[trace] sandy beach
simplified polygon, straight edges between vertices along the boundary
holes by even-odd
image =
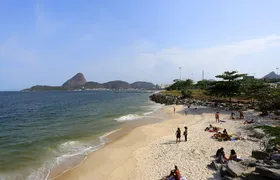
[[[221,178],[215,172],[206,167],[214,159],[210,157],[215,154],[216,150],[221,147],[224,147],[226,156],[229,156],[230,150],[234,148],[240,158],[249,158],[252,150],[258,148],[258,143],[245,140],[234,142],[233,141],[221,142],[216,141],[210,138],[213,134],[203,130],[210,124],[227,129],[229,134],[234,134],[239,133],[243,136],[246,136],[241,129],[243,121],[239,121],[229,120],[229,112],[221,112],[220,119],[225,120],[222,124],[215,123],[214,114],[215,111],[209,108],[189,109],[188,115],[184,115],[183,110],[184,106],[176,106],[177,113],[173,114],[173,106],[166,106],[160,110],[171,115],[169,119],[159,123],[151,124],[137,127],[122,137],[106,145],[97,151],[90,154],[84,162],[78,166],[55,178],[55,180],[102,180],[106,179],[111,180],[158,180],[169,174],[170,170],[174,168],[176,164],[180,170],[182,175],[186,177],[190,180],[217,180]],[[184,126],[188,126],[188,142],[175,143],[175,131],[179,126],[183,133]]]

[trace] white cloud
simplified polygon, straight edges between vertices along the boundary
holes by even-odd
[[[182,78],[193,78],[196,80],[200,80],[202,75],[202,70],[205,70],[206,78],[213,78],[218,74],[228,70],[237,70],[243,73],[259,73],[260,76],[264,75],[273,69],[275,65],[271,65],[277,58],[280,59],[279,55],[272,60],[270,65],[268,59],[258,59],[258,63],[252,56],[258,54],[267,53],[268,50],[278,48],[280,47],[280,36],[268,36],[261,38],[241,41],[234,43],[201,49],[191,50],[175,47],[168,48],[159,50],[155,50],[155,44],[148,41],[146,42],[140,41],[139,45],[133,43],[130,47],[120,48],[122,51],[112,55],[106,63],[107,72],[116,71],[120,72],[120,75],[126,74],[125,78],[132,81],[137,79],[153,81],[157,83],[168,83],[179,76],[179,71],[178,67],[182,67]],[[265,64],[267,69],[261,71]],[[153,47],[153,52],[149,49]]]

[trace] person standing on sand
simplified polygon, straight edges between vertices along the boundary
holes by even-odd
[[[185,138],[185,141],[187,141],[188,129],[185,125],[184,129],[185,128],[184,134]]]
[[[219,119],[219,112],[216,112],[215,116],[216,122],[220,123],[219,122],[220,120]]]
[[[181,135],[181,131],[179,127],[178,126],[176,133],[175,132],[176,138],[176,143],[179,142],[180,142]]]
[[[173,112],[176,113],[176,109],[177,108],[173,107]]]
[[[239,110],[239,119],[244,119],[244,115],[242,110]]]

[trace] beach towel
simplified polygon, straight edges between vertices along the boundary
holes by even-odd
[[[187,178],[182,176],[180,179],[181,180],[189,180]]]

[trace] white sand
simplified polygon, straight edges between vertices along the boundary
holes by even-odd
[[[78,180],[102,180],[106,179],[113,180],[159,180],[164,176],[169,174],[174,165],[178,166],[182,175],[186,176],[189,180],[209,180],[220,179],[219,175],[214,171],[208,169],[207,165],[211,163],[211,156],[215,154],[218,148],[224,147],[227,157],[233,148],[241,158],[249,158],[253,149],[258,149],[258,143],[246,140],[235,142],[230,141],[224,142],[220,142],[210,139],[211,133],[204,131],[205,127],[211,124],[222,128],[226,128],[229,134],[236,133],[243,133],[240,129],[243,121],[236,121],[228,120],[224,123],[218,124],[214,122],[214,111],[210,113],[209,109],[198,109],[198,111],[192,110],[191,114],[185,115],[172,113],[172,105],[162,109],[173,115],[171,119],[160,123],[143,126],[137,128],[122,138],[91,154],[87,160],[83,164],[59,177],[56,179]],[[175,131],[179,126],[183,134],[184,126],[188,126],[188,142],[183,142],[175,144]],[[229,115],[221,114],[221,119],[228,119]],[[182,110],[182,105],[176,108]]]

